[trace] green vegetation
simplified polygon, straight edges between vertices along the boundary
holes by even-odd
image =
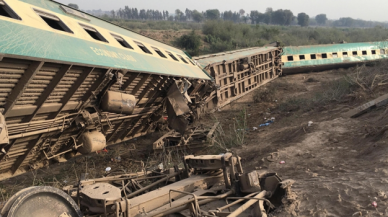
[[[232,21],[214,20],[209,20],[204,23],[193,22],[159,21],[147,21],[116,19],[106,16],[105,19],[118,25],[135,31],[148,30],[202,30],[202,34],[195,37],[190,36],[191,33],[181,38],[176,39],[174,45],[186,50],[192,54],[197,55],[212,53],[221,52],[249,47],[262,46],[269,44],[276,41],[280,42],[282,46],[295,46],[325,44],[338,43],[344,41],[348,43],[356,42],[383,41],[388,38],[388,29],[381,26],[377,26],[373,28],[319,27],[280,26],[262,25],[255,25],[240,23],[236,23]],[[199,15],[199,20],[203,18],[201,13],[193,11],[192,17]],[[325,19],[325,15],[320,15],[320,22],[323,23]],[[187,44],[194,44],[190,40],[194,39],[198,40],[194,43],[196,47]],[[202,47],[198,41],[200,37],[203,45]],[[282,22],[290,22],[285,18]],[[268,19],[272,18],[267,16]]]
[[[303,27],[305,27],[309,25],[309,16],[305,13],[299,13],[297,18],[298,22],[299,25]]]
[[[195,33],[194,29],[190,34],[181,36],[181,37],[176,40],[176,45],[184,49],[192,56],[194,56],[199,55],[200,51],[201,43],[202,45],[201,37]]]

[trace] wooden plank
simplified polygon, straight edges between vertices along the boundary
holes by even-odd
[[[44,62],[34,62],[30,64],[30,65],[24,73],[22,77],[20,79],[7,98],[7,101],[4,107],[4,111],[3,114],[6,118],[8,113],[13,108],[19,98],[20,98],[31,82],[36,74],[40,69],[43,66]]]
[[[148,79],[148,78],[152,76],[149,74],[145,75],[142,77],[142,78],[132,91],[132,95],[136,95],[136,94]]]
[[[4,55],[0,55],[0,61],[2,61],[4,57]]]
[[[141,73],[131,73],[129,76],[129,77],[126,81],[122,86],[121,89],[125,91],[128,87]]]
[[[56,112],[48,117],[50,118],[48,119],[52,119],[57,117],[63,109],[74,94],[82,84],[85,80],[92,72],[95,69],[93,68],[88,68],[83,71],[83,72],[77,79],[75,83],[72,86],[69,91],[65,94],[60,103],[62,104],[61,108]]]
[[[13,175],[15,173],[20,167],[31,152],[35,146],[37,146],[41,140],[41,139],[43,135],[42,133],[37,139],[29,141],[29,142],[27,146],[27,150],[24,155],[19,156],[12,167],[11,171]]]
[[[362,105],[356,108],[352,109],[344,114],[345,117],[352,118],[357,117],[367,112],[371,109],[375,107],[379,107],[388,104],[388,93],[377,98]]]
[[[36,107],[37,106],[35,110],[32,115],[28,116],[22,120],[24,121],[22,122],[28,122],[32,120],[36,115],[40,109],[52,92],[55,89],[62,79],[70,69],[71,69],[72,65],[63,65],[60,69],[55,75],[54,77],[48,85],[35,103]]]

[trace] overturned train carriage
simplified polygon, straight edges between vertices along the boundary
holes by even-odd
[[[283,48],[282,58],[283,68],[283,74],[287,74],[325,70],[343,67],[349,67],[369,62],[388,58],[388,41],[382,41],[378,42],[348,43],[321,45],[299,46],[292,46]]]
[[[282,74],[282,70],[281,57],[282,49],[278,47],[256,47],[239,50],[196,57],[194,59],[203,66],[206,71],[213,77],[217,89],[206,99],[206,104],[205,109],[211,110],[213,109],[222,107],[243,96],[262,85],[276,78]]]
[[[188,124],[183,120],[194,112],[209,88],[210,77],[186,55],[183,51],[143,36],[49,0],[0,0],[0,107],[1,111],[0,124],[0,174],[2,179],[70,157],[80,153],[85,154],[100,150],[106,146],[128,140],[154,131],[166,105],[174,125]]]

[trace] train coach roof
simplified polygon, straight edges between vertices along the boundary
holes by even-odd
[[[325,45],[321,45],[299,46],[293,46],[285,47],[284,46],[282,55],[299,55],[308,54],[329,53],[336,52],[349,51],[368,50],[379,49],[383,49],[387,47],[388,45],[388,41],[381,41],[379,42],[371,42],[353,43],[333,44]]]
[[[81,64],[87,66],[95,66],[128,70],[147,73],[210,80],[211,78],[203,72],[201,68],[194,65],[188,60],[188,56],[181,50],[141,35],[85,13],[68,8],[61,4],[51,0],[3,0],[21,19],[16,19],[0,16],[0,56],[22,58],[42,61]],[[61,31],[52,26],[43,19],[48,17],[50,19],[56,19],[66,26],[67,31]],[[129,45],[130,49],[118,41],[122,39]],[[93,36],[89,31],[94,31],[98,34]],[[65,12],[64,7],[74,13]],[[95,39],[100,36],[103,40]]]
[[[248,56],[264,52],[267,52],[268,50],[279,49],[276,47],[253,47],[255,48],[250,48],[233,51],[227,52],[218,53],[209,55],[205,55],[193,58],[204,67],[205,67],[211,64],[215,64],[220,63],[224,61],[229,61],[242,58]]]

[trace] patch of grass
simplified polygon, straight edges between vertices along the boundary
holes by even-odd
[[[247,115],[245,107],[244,109],[240,111],[238,115],[234,117],[233,122],[233,123],[229,125],[227,131],[222,127],[222,124],[219,125],[215,132],[214,141],[213,152],[225,152],[234,147],[240,147],[245,143],[245,139],[247,131]]]
[[[253,99],[254,103],[267,102],[271,102],[275,100],[276,98],[276,88],[273,87],[275,86],[271,86],[267,88],[260,88],[256,90],[255,91],[253,94]]]

